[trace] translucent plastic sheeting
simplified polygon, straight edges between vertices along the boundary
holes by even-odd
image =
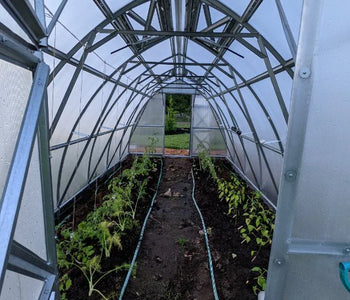
[[[32,80],[32,73],[29,71],[4,61],[0,59],[0,103],[1,107],[0,112],[0,138],[1,142],[0,153],[0,172],[3,176],[0,176],[0,193],[2,193],[6,180],[8,171],[10,166],[22,120],[31,88]]]
[[[134,153],[143,152],[145,151],[145,147],[151,143],[152,142],[152,138],[154,138],[156,142],[155,146],[156,150],[156,153],[162,153],[163,151],[163,140],[164,128],[162,127],[137,127],[134,132],[131,138],[129,148],[130,152]]]
[[[228,136],[226,139],[228,146],[229,152],[228,150],[229,157],[233,162],[236,166],[238,168],[243,172],[244,172],[246,164],[246,156],[241,142],[239,138],[236,134],[229,131],[226,131],[226,135],[231,137],[231,140]]]
[[[246,139],[242,139],[245,151],[247,158],[247,162],[245,166],[245,170],[243,172],[259,189],[261,186],[262,181],[261,170],[261,160],[260,154],[258,151],[257,145],[253,142],[249,140]]]
[[[136,128],[131,137],[130,141],[129,152],[144,152],[146,146],[150,145],[150,144],[154,138],[156,143],[155,146],[157,153],[163,153],[164,128],[165,108],[165,98],[164,94],[160,93],[153,96],[147,103],[145,107],[139,106],[136,114],[135,115],[135,119],[139,119]],[[145,98],[144,101],[148,101]]]
[[[287,43],[287,41],[284,37],[284,33],[279,14],[274,0],[270,0],[268,1],[262,1],[262,2],[257,10],[254,14],[249,22],[255,28],[259,30],[259,31],[264,37],[267,40],[271,43],[283,58],[287,59],[291,57],[291,53]],[[268,22],[265,20],[268,15]]]
[[[262,162],[262,181],[261,190],[267,197],[269,199],[275,204],[277,204],[277,192],[276,187],[278,187],[280,180],[282,166],[283,158],[280,154],[273,151],[267,148],[263,147],[264,152],[267,162],[272,174],[272,178],[264,159]]]
[[[202,145],[208,149],[211,156],[226,156],[226,145],[221,132],[220,129],[192,129],[192,154],[197,154],[201,150],[200,145]]]
[[[148,103],[143,113],[138,125],[163,125],[164,121],[164,117],[162,113],[160,112],[164,111],[164,99],[163,94],[158,94],[153,97]]]
[[[21,244],[45,260],[46,260],[46,248],[45,229],[43,205],[41,182],[40,171],[40,165],[38,149],[38,144],[37,141],[34,145],[30,164],[21,203],[14,236],[14,240]]]
[[[69,97],[60,119],[58,123],[55,131],[51,139],[51,143],[58,144],[66,142],[67,138],[72,130],[77,119],[82,112],[89,100],[93,95],[97,87],[102,83],[102,79],[97,78],[94,76],[82,70],[71,93]],[[75,134],[75,138],[87,135],[91,132],[94,124],[95,123],[91,121],[85,120],[85,122],[80,122],[78,126],[74,130]],[[95,102],[100,102],[101,95],[99,95]],[[97,112],[101,112],[100,106],[99,108],[96,113],[96,119],[99,115]]]
[[[59,188],[60,188],[59,192],[60,199],[57,199],[60,201],[63,196],[65,199],[69,199],[71,195],[67,194],[66,189],[70,187],[74,187],[73,190],[77,191],[83,186],[84,186],[87,180],[87,174],[81,169],[83,168],[78,168],[75,174],[73,182],[69,183],[71,177],[76,167],[82,150],[86,143],[86,141],[68,146],[68,148],[61,171],[60,176],[60,184]],[[74,186],[73,184],[74,181]]]
[[[62,100],[64,94],[68,87],[69,83],[70,83],[75,70],[75,67],[69,64],[65,64],[61,71],[53,75],[55,75],[51,83],[47,86],[48,100],[48,104],[49,108],[48,110],[49,120],[50,124],[51,124],[57,112]],[[49,55],[45,55],[45,61],[49,66],[52,72],[55,68],[61,61]],[[64,135],[56,132],[57,140],[62,140],[65,138],[59,136]]]
[[[28,300],[39,299],[40,294],[44,285],[44,282],[33,278],[29,277],[7,270],[5,275],[5,279],[3,285],[0,296],[0,300],[7,300],[11,299],[22,300]]]
[[[51,162],[52,185],[53,198],[54,208],[55,210],[57,207],[58,200],[57,197],[57,190],[59,171],[60,165],[64,148],[61,148],[50,152],[51,158],[50,162]]]
[[[204,97],[197,95],[196,95],[193,108],[193,115],[192,126],[195,127],[206,127],[204,128],[213,127],[218,127],[218,125],[217,120],[216,120],[212,110],[209,105],[207,101]]]

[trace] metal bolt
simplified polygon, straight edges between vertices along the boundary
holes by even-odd
[[[282,259],[278,259],[278,258],[274,260],[274,263],[278,265],[282,265],[283,264],[283,260]]]
[[[350,254],[350,247],[348,247],[344,249],[343,252],[346,254]]]
[[[311,72],[309,68],[307,67],[302,67],[300,70],[300,74],[299,72],[300,77],[305,79],[310,77]]]
[[[297,173],[296,171],[292,170],[288,170],[285,174],[285,179],[288,181],[295,181]]]

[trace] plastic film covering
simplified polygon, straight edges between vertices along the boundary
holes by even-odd
[[[129,151],[133,153],[145,152],[145,147],[151,145],[151,143],[155,142],[156,153],[163,153],[164,131],[165,105],[165,95],[161,93],[153,96],[147,103],[139,113],[139,120],[137,124],[131,137],[130,142]]]
[[[191,143],[192,155],[196,154],[201,149],[201,145],[205,147],[209,150],[210,155],[215,156],[226,156],[226,144],[222,134],[222,132],[218,124],[218,117],[217,117],[214,109],[210,105],[208,101],[203,97],[197,94],[194,98],[193,109],[193,113],[191,131]]]

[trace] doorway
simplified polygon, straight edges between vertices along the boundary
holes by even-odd
[[[186,94],[166,94],[165,124],[164,147],[164,155],[171,155],[190,156],[190,142],[191,120],[191,104],[192,95]]]

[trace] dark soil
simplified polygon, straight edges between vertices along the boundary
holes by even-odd
[[[205,246],[201,223],[197,212],[193,204],[191,195],[192,189],[191,164],[197,165],[197,161],[192,161],[188,158],[165,158],[162,179],[152,213],[149,218],[137,262],[136,276],[130,279],[124,299],[186,299],[199,300],[214,299],[208,266],[208,257]],[[255,250],[254,245],[243,243],[238,228],[242,225],[244,220],[236,220],[227,215],[227,203],[219,201],[216,187],[207,174],[201,173],[196,167],[195,176],[196,182],[195,197],[204,217],[206,225],[210,232],[209,241],[212,255],[217,289],[220,299],[231,299],[248,300],[257,298],[252,291],[253,275],[250,270],[254,266],[267,268],[270,249],[262,249],[258,257],[252,262],[250,251]],[[130,264],[139,236],[139,229],[123,237],[123,251],[114,251],[111,256],[111,260],[104,262],[104,267],[119,265],[125,262]],[[87,283],[78,271],[73,271],[71,275],[73,283],[67,299],[101,299],[96,293],[91,298],[87,296]],[[121,288],[126,272],[111,275],[97,287],[111,299],[115,299]],[[74,223],[78,224],[93,207],[101,202],[104,194],[107,193],[106,187],[101,187],[97,195],[91,194],[87,201],[74,210],[75,215]],[[154,192],[158,174],[154,174],[148,197],[142,204],[138,217],[141,226]],[[230,172],[223,166],[230,167],[224,160],[217,160],[219,177],[230,178]],[[72,216],[67,222],[73,222]],[[124,165],[128,166],[130,159]],[[234,259],[232,254],[237,255]]]
[[[189,159],[171,158],[164,159],[163,178],[152,214],[149,220],[141,251],[138,260],[136,277],[130,281],[125,299],[214,299],[210,283],[207,255],[203,238],[200,234],[201,224],[191,198],[192,187],[191,170],[191,163]]]
[[[257,249],[253,242],[248,244],[243,243],[238,229],[244,224],[244,218],[233,219],[231,215],[227,215],[228,206],[227,203],[219,201],[216,187],[208,174],[197,171],[196,177],[196,184],[195,197],[203,215],[207,227],[212,229],[209,237],[211,250],[214,260],[214,269],[218,293],[220,299],[257,299],[257,297],[252,291],[252,286],[256,284],[254,281],[254,274],[249,270],[256,266],[267,269],[270,251],[270,247],[266,247],[260,250],[259,254],[256,259],[252,259],[250,252]],[[218,177],[227,179],[231,176],[227,168],[231,167],[225,160],[216,160]],[[232,254],[238,255],[234,258]]]

